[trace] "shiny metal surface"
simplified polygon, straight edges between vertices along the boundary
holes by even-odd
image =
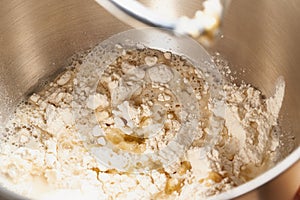
[[[300,132],[300,92],[299,88],[300,72],[300,33],[300,1],[294,0],[285,1],[279,0],[252,1],[244,0],[232,1],[226,13],[223,25],[223,38],[218,39],[215,44],[208,50],[212,52],[217,51],[229,61],[233,71],[240,73],[243,67],[246,71],[240,74],[240,79],[250,83],[262,90],[266,95],[271,95],[274,88],[274,83],[278,76],[282,75],[286,82],[286,92],[282,112],[282,124],[285,131],[282,142],[286,145],[286,154],[294,150],[285,160],[270,171],[252,182],[252,185],[248,185],[232,194],[222,198],[231,198],[247,192],[249,188],[261,187],[236,199],[291,199],[296,192],[300,184],[300,178],[299,174],[300,168],[299,156]],[[130,27],[114,17],[92,0],[67,0],[63,1],[55,0],[29,0],[25,1],[17,0],[1,0],[0,15],[0,101],[1,106],[0,111],[0,122],[5,120],[9,113],[13,110],[13,106],[41,80],[58,71],[68,63],[68,58],[77,52],[88,48],[116,33],[129,29]],[[197,1],[182,1],[174,0],[176,6],[168,8],[175,8],[168,14],[181,15],[194,9]],[[0,187],[0,199],[17,199],[6,192]],[[261,186],[265,182],[293,164],[295,164],[272,181]],[[149,0],[149,4],[154,9],[158,7],[161,1]],[[131,19],[121,14],[119,15],[125,21]],[[139,26],[136,22],[129,23]]]

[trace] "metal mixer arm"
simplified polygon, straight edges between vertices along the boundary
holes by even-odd
[[[142,4],[135,0],[107,0],[120,10],[129,16],[133,17],[139,21],[152,26],[168,29],[180,34],[186,34],[196,38],[205,34],[215,35],[219,27],[221,19],[222,19],[223,13],[225,7],[225,3],[221,4],[221,0],[204,0],[203,5],[204,9],[196,11],[194,18],[189,18],[185,16],[180,17],[175,19],[168,18],[160,15],[154,11],[151,10]],[[95,1],[101,4],[103,2],[100,0]],[[227,0],[226,5],[228,4],[228,0]]]

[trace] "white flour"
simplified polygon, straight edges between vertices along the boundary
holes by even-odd
[[[42,91],[31,96],[27,103],[21,103],[0,138],[0,181],[3,186],[22,195],[36,199],[199,199],[226,191],[254,178],[274,165],[279,157],[279,137],[277,120],[284,94],[284,80],[278,80],[275,94],[271,98],[263,99],[261,92],[248,85],[237,86],[227,82],[223,87],[225,97],[224,104],[218,105],[210,100],[210,90],[203,75],[190,64],[176,55],[149,49],[124,51],[121,57],[105,69],[101,70],[101,78],[95,91],[91,93],[92,74],[88,71],[90,66],[97,64],[95,56],[99,53],[96,47],[80,62],[75,62],[61,75]],[[188,134],[180,135],[181,130],[194,134],[191,142]],[[73,110],[81,107],[80,115],[74,115]],[[187,143],[176,141],[177,133]],[[81,128],[91,125],[86,134]],[[97,152],[101,154],[91,154],[92,148]],[[123,160],[123,156],[128,156],[129,160]],[[148,167],[148,170],[139,171]],[[138,155],[151,155],[145,157]]]

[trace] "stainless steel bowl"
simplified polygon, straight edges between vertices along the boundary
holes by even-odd
[[[300,22],[300,1],[294,0],[285,1],[279,0],[250,0],[233,1],[227,11],[223,24],[223,38],[218,39],[215,44],[208,51],[213,52],[218,51],[224,58],[230,62],[231,69],[239,73],[243,67],[245,72],[241,73],[239,81],[243,80],[254,85],[267,95],[272,94],[274,83],[278,76],[282,75],[286,82],[286,92],[281,113],[284,132],[283,140],[286,157],[278,165],[254,180],[220,196],[221,199],[292,199],[300,185],[300,146],[300,95],[299,91],[300,69]],[[1,0],[0,13],[0,106],[0,122],[4,122],[6,118],[12,111],[17,102],[27,93],[31,91],[38,83],[58,71],[68,63],[68,59],[76,52],[86,49],[102,41],[115,33],[130,29],[128,25],[114,17],[92,0],[67,0],[63,1],[55,0],[29,0],[25,1],[17,0]],[[198,9],[197,1],[185,1],[173,0],[169,14],[176,15],[189,14]],[[17,199],[15,195],[0,187],[0,199]],[[148,5],[156,9],[160,5],[161,1],[152,0]],[[119,15],[125,19],[126,15]]]

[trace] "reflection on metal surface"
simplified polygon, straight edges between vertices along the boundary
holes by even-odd
[[[1,105],[5,105],[0,108],[0,115],[7,116],[9,109],[23,94],[30,92],[30,88],[36,84],[40,78],[46,77],[58,70],[67,63],[67,59],[73,54],[96,44],[116,33],[129,29],[129,27],[112,16],[92,0],[68,0],[64,1],[54,0],[29,0],[25,1],[17,0],[2,0],[0,10],[0,98]],[[233,72],[238,71],[243,67],[247,68],[243,76],[246,82],[251,83],[268,95],[272,94],[273,84],[279,75],[285,76],[286,84],[286,95],[283,103],[282,116],[282,123],[285,131],[282,142],[287,146],[286,155],[292,150],[290,143],[295,142],[295,148],[299,149],[300,139],[300,103],[299,99],[300,61],[300,25],[299,21],[300,17],[300,1],[296,0],[285,1],[279,0],[256,0],[252,1],[244,0],[232,2],[225,16],[222,27],[224,38],[218,40],[210,50],[212,52],[217,51],[229,61]],[[267,184],[236,199],[292,199],[299,186],[300,180],[299,174],[300,168],[299,160],[293,167]],[[194,9],[198,1],[180,1],[182,5],[173,7],[177,10],[171,13],[179,16]],[[16,199],[0,188],[0,199]],[[300,155],[293,152],[294,161],[284,160],[289,164],[299,159]],[[281,172],[280,165],[273,169]],[[261,186],[261,182],[255,182],[256,186]],[[127,17],[121,14],[117,17]],[[153,4],[153,9],[157,6]]]

